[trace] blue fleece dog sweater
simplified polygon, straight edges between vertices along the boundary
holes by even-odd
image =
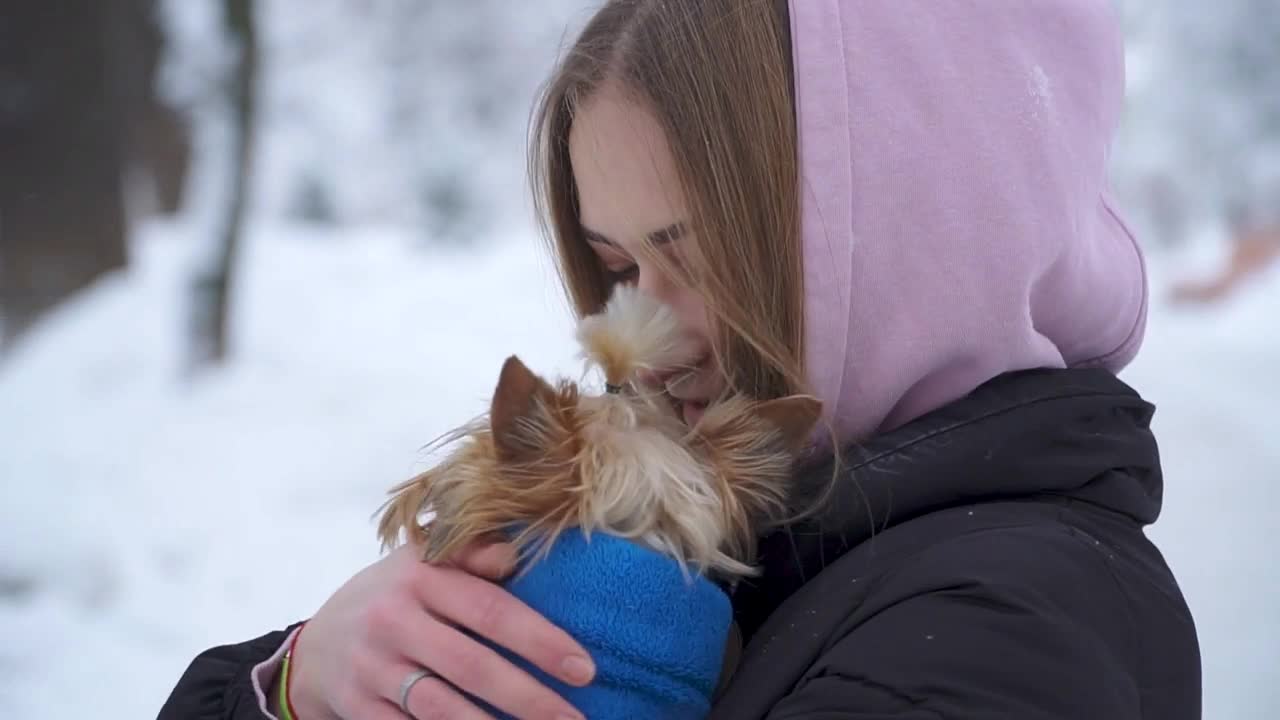
[[[547,556],[505,584],[509,591],[574,637],[591,655],[598,669],[593,683],[586,687],[572,687],[550,677],[528,663],[502,650],[504,655],[565,698],[590,720],[682,720],[706,717],[720,673],[732,615],[730,599],[718,586],[701,576],[686,577],[673,559],[619,537],[594,532],[588,540],[577,528],[561,534]]]

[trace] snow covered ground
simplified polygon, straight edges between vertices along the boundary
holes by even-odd
[[[235,316],[235,363],[197,378],[184,378],[179,345],[188,229],[179,223],[151,223],[140,235],[132,268],[103,282],[56,313],[0,369],[0,717],[38,720],[85,717],[108,720],[152,717],[193,655],[209,645],[246,639],[308,615],[350,574],[377,556],[371,518],[386,487],[423,465],[419,448],[441,431],[483,409],[503,356],[516,351],[538,370],[576,372],[567,313],[536,240],[518,235],[473,254],[424,251],[417,240],[388,230],[342,234],[298,227],[255,225],[248,248]],[[1280,525],[1280,428],[1274,408],[1280,397],[1280,271],[1273,272],[1216,311],[1176,312],[1160,302],[1161,286],[1178,272],[1177,258],[1155,259],[1156,302],[1145,352],[1125,376],[1160,405],[1157,424],[1167,467],[1166,513],[1153,532],[1181,579],[1203,634],[1207,719],[1276,718],[1280,701],[1274,678],[1280,663],[1280,568],[1270,533]]]
[[[189,251],[180,227],[153,226],[141,238],[134,267],[80,297],[44,325],[0,370],[0,659],[0,718],[151,718],[192,655],[202,646],[248,637],[310,614],[340,582],[377,556],[371,518],[388,486],[422,468],[421,445],[484,408],[504,356],[515,351],[538,369],[573,368],[568,316],[533,239],[481,256],[423,253],[416,238],[367,232],[348,238],[262,227],[249,246],[236,316],[235,363],[224,370],[185,381],[178,344],[185,298],[179,281]]]
[[[1158,405],[1154,428],[1160,441],[1165,473],[1165,512],[1150,532],[1180,580],[1199,627],[1204,668],[1206,720],[1260,720],[1280,717],[1280,564],[1275,551],[1275,533],[1280,527],[1280,356],[1280,266],[1274,266],[1222,306],[1191,311],[1171,308],[1160,301],[1169,281],[1206,266],[1206,257],[1217,249],[1212,243],[1196,248],[1182,258],[1155,258],[1152,264],[1155,299],[1146,345],[1124,377]]]

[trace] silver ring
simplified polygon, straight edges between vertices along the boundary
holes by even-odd
[[[400,688],[399,707],[408,717],[414,717],[408,707],[408,697],[414,685],[421,680],[431,677],[435,677],[436,673],[426,668],[421,668],[405,677],[401,684]]]

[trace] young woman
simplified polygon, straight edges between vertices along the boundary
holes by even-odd
[[[760,576],[735,588],[732,598],[741,647],[731,649],[712,718],[848,718],[1188,719],[1200,717],[1199,655],[1194,624],[1173,576],[1142,530],[1158,516],[1163,488],[1149,405],[1113,374],[1136,355],[1144,329],[1146,294],[1142,256],[1109,197],[1105,164],[1124,95],[1119,25],[1108,0],[1038,0],[1018,3],[947,0],[610,0],[600,9],[555,74],[536,116],[535,185],[569,294],[580,314],[597,310],[615,283],[631,283],[675,307],[704,352],[692,376],[658,377],[691,425],[730,387],[763,398],[808,391],[825,402],[826,426],[796,477],[796,508],[818,509],[761,539]],[[588,684],[595,667],[583,648],[495,585],[511,565],[509,547],[477,547],[454,567],[423,566],[410,548],[394,552],[350,580],[310,619],[291,656],[289,691],[298,719],[487,718],[469,697],[521,718],[580,717],[559,696],[464,632],[482,635],[565,683]],[[181,679],[161,717],[260,718],[269,712],[292,628],[201,654]]]

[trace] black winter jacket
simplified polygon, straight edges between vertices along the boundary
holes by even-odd
[[[1148,427],[1153,408],[1112,375],[1100,369],[1021,372],[998,378],[953,404],[846,453],[847,462],[824,517],[767,538],[762,549],[763,577],[734,594],[738,622],[748,643],[730,685],[712,714],[715,719],[898,720],[976,719],[1041,720],[1189,720],[1200,717],[1200,661],[1194,623],[1170,569],[1142,531],[1159,515],[1163,482],[1155,441]],[[818,488],[832,472],[828,466],[806,474],[804,483]]]
[[[745,645],[712,714],[713,720],[927,720],[971,718],[1021,720],[1189,720],[1200,717],[1200,660],[1194,624],[1173,575],[1142,529],[1158,516],[1163,488],[1157,448],[1149,427],[1153,408],[1111,374],[1100,370],[1045,370],[1008,374],[918,421],[848,450],[821,515],[765,537],[761,547],[762,576],[740,585],[733,594],[736,619]],[[281,632],[248,643],[212,649],[195,658],[159,718],[259,719],[247,673],[283,642]],[[830,488],[832,464],[806,470],[797,480],[810,495]]]

